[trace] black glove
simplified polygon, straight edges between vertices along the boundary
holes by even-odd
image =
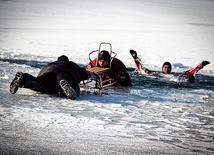
[[[152,71],[146,68],[142,69],[148,74],[152,73]]]
[[[130,53],[134,59],[135,59],[139,58],[137,56],[137,52],[133,50],[130,50]]]
[[[193,74],[189,74],[191,75],[188,75],[188,81],[190,82],[194,82],[195,80],[195,78]]]
[[[95,80],[98,79],[98,75],[97,74],[93,72],[87,71],[88,75],[88,78],[91,79]]]
[[[207,65],[211,63],[210,62],[205,60],[206,61],[202,61],[201,66],[202,64],[202,68]]]
[[[90,77],[91,79],[91,75],[92,73],[88,71],[86,71],[89,79]]]
[[[118,71],[120,72],[116,74],[116,81],[118,81],[120,83],[124,82],[126,79],[126,71],[122,70],[120,71]]]

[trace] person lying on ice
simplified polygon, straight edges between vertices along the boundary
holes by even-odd
[[[67,56],[61,55],[63,56],[58,57],[57,61],[48,64],[42,68],[37,77],[35,77],[27,73],[17,72],[14,79],[12,81],[10,85],[10,92],[11,94],[15,94],[17,92],[18,88],[28,88],[35,91],[46,93],[57,93],[62,97],[67,97],[73,100],[75,100],[77,96],[78,96],[80,91],[79,84],[80,81],[88,79],[88,74],[85,68],[81,68],[75,63],[69,60]]]
[[[154,71],[150,70],[143,66],[143,65],[137,55],[137,52],[133,50],[130,50],[130,53],[134,59],[137,69],[139,73],[144,73],[142,72],[149,74],[149,75],[160,76],[162,74],[173,74],[175,76],[179,77],[183,77],[187,78],[189,82],[194,82],[195,79],[194,74],[195,74],[201,69],[205,66],[209,64],[211,62],[207,61],[203,61],[195,67],[189,70],[185,71],[181,73],[179,73],[171,72],[172,68],[172,66],[170,62],[164,62],[162,66],[162,72],[158,71]]]
[[[98,58],[96,58],[90,62],[89,63],[86,67],[86,70],[89,70],[90,68],[97,67],[105,68],[109,68],[111,69],[110,70],[104,73],[102,73],[102,79],[103,81],[109,78],[111,78],[114,80],[115,86],[131,86],[131,80],[129,74],[127,73],[127,69],[125,65],[124,65],[122,61],[116,58],[111,58],[111,57],[108,51],[104,50],[103,50],[98,54]],[[111,63],[111,67],[110,68],[110,63]]]

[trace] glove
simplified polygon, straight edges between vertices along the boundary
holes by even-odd
[[[194,82],[195,80],[195,78],[193,74],[189,74],[191,75],[188,75],[188,81],[190,82]]]
[[[210,62],[205,60],[204,62],[203,60],[201,64],[202,68],[207,65],[211,63]]]
[[[143,68],[144,71],[148,74],[152,73],[152,71],[146,68]]]
[[[130,53],[134,59],[135,59],[139,58],[137,56],[137,52],[133,50],[130,50]]]
[[[98,79],[97,75],[93,72],[91,72],[87,71],[88,75],[88,78],[91,79],[95,80]]]
[[[121,70],[121,72],[120,70],[118,74],[116,74],[116,78],[118,82],[119,81],[122,82],[126,80],[126,71]]]

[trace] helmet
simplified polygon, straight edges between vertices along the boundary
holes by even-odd
[[[105,60],[109,62],[110,62],[110,55],[108,51],[104,50],[103,50],[99,53],[98,58],[98,60]]]

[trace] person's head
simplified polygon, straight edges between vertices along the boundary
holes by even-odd
[[[162,73],[168,74],[172,73],[171,72],[172,67],[170,62],[164,62],[162,68]]]
[[[68,57],[64,55],[63,55],[57,58],[59,59],[56,60],[61,61],[69,61]]]
[[[98,66],[103,67],[108,67],[110,64],[110,55],[108,51],[104,50],[103,50],[99,53],[98,58]]]

